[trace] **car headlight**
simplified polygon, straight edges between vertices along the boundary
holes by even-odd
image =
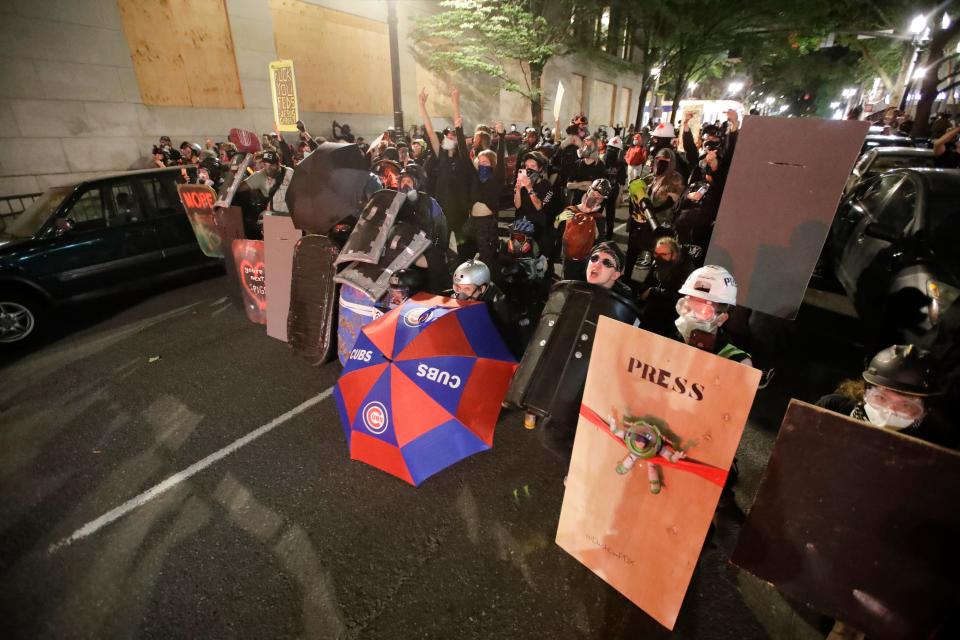
[[[929,307],[929,316],[932,324],[937,324],[943,314],[954,302],[960,295],[960,289],[933,279],[927,280],[927,294],[931,300]]]

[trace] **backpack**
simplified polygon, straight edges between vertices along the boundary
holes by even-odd
[[[563,234],[563,249],[565,257],[574,260],[585,260],[589,257],[590,252],[596,241],[597,229],[593,215],[577,211],[571,219],[566,222]]]

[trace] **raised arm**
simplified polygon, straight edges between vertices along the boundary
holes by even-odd
[[[432,148],[435,156],[439,157],[440,149],[436,135],[426,108],[426,104],[428,95],[424,87],[418,96],[419,108],[420,116],[424,123],[428,141]]]
[[[946,131],[943,136],[935,140],[934,145],[934,152],[935,156],[940,156],[946,151],[946,144],[960,133],[960,127],[955,127]]]

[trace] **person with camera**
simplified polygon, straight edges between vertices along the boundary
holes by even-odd
[[[534,227],[534,236],[538,244],[549,258],[548,248],[552,246],[552,219],[549,213],[551,201],[553,197],[553,188],[546,175],[547,160],[539,151],[533,151],[520,158],[521,165],[518,171],[514,193],[514,203],[517,219],[524,218],[530,220]]]
[[[209,183],[215,190],[220,182],[221,167],[217,158],[207,153],[206,157],[201,157],[202,150],[199,144],[185,141],[180,144],[180,151],[182,159],[182,164],[197,165],[197,181],[201,183]]]

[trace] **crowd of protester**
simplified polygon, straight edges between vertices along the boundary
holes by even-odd
[[[552,284],[558,280],[583,280],[623,297],[640,309],[640,326],[748,364],[752,356],[731,343],[731,339],[750,340],[741,333],[725,333],[724,324],[737,317],[735,274],[703,263],[738,138],[739,116],[728,110],[725,120],[693,126],[690,114],[675,124],[663,122],[637,130],[617,125],[610,136],[604,127],[591,132],[588,118],[578,113],[565,126],[558,120],[553,127],[505,127],[503,123],[477,124],[472,131],[465,130],[458,89],[451,91],[452,125],[436,131],[427,107],[427,91],[419,93],[419,123],[406,131],[390,127],[368,143],[352,133],[349,125],[334,121],[330,138],[313,135],[299,122],[297,139],[292,143],[278,132],[265,133],[245,183],[260,196],[263,213],[288,214],[284,195],[297,165],[326,141],[356,144],[369,162],[373,192],[384,187],[405,193],[429,231],[433,249],[442,256],[442,268],[432,265],[429,277],[397,277],[417,288],[462,299],[486,301],[503,336],[516,355],[522,356]],[[166,136],[152,150],[156,166],[197,165],[187,178],[217,188],[238,150],[232,142],[183,142],[175,148]],[[933,119],[931,139],[941,166],[958,167],[957,136],[960,130],[943,114]],[[913,126],[909,116],[893,111],[886,114],[885,131],[905,133]],[[862,392],[848,398],[868,420],[881,412],[864,411]],[[630,211],[625,224],[617,227],[616,210],[625,203]]]

